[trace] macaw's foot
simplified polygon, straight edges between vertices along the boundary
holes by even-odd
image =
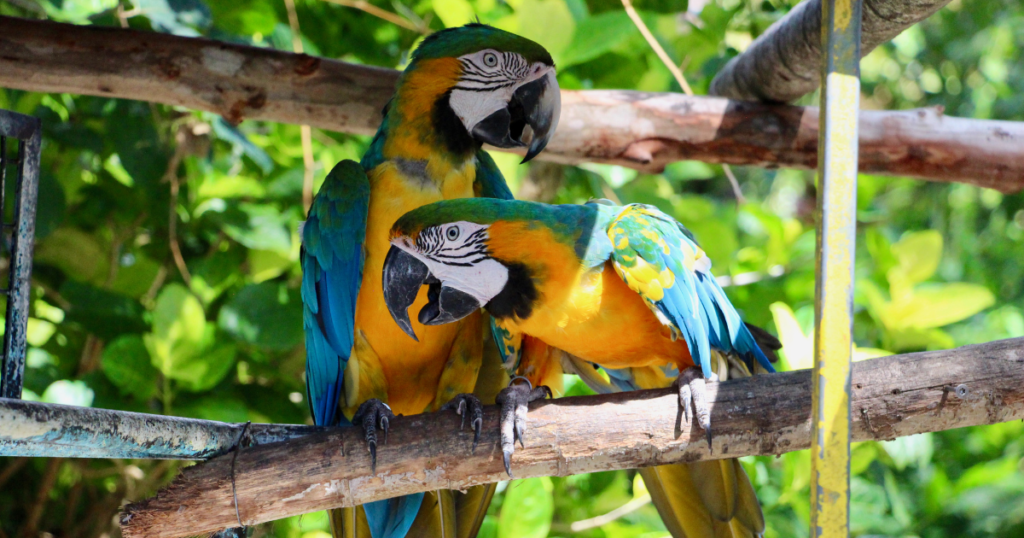
[[[464,394],[457,395],[443,406],[440,410],[453,410],[462,417],[460,430],[464,428],[467,415],[470,419],[471,425],[474,429],[474,438],[472,448],[474,452],[478,444],[482,426],[483,407],[481,402],[474,394]]]
[[[362,427],[371,457],[371,472],[375,474],[376,458],[377,436],[376,432],[378,428],[384,432],[384,441],[386,445],[390,419],[395,417],[389,406],[378,399],[371,399],[362,403],[353,417],[353,423]]]
[[[531,383],[525,377],[515,376],[509,385],[498,394],[496,402],[501,405],[501,421],[500,425],[501,439],[501,444],[506,472],[513,479],[510,467],[510,458],[514,452],[515,440],[519,441],[521,447],[525,448],[524,441],[525,423],[529,403],[533,401],[547,397],[552,397],[552,391],[546,386],[532,387]],[[516,383],[521,380],[525,382]]]
[[[678,391],[679,397],[679,404],[682,410],[684,419],[687,424],[691,424],[695,416],[699,425],[705,431],[710,450],[711,452],[712,432],[710,424],[710,409],[707,402],[706,391],[706,385],[702,370],[698,367],[692,367],[683,371],[677,378],[674,384]],[[718,381],[717,375],[713,375],[708,381]]]

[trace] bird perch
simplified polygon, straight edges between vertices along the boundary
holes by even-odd
[[[713,454],[699,429],[680,423],[676,396],[671,389],[558,399],[533,405],[529,415],[525,449],[518,449],[512,460],[516,478],[567,475],[699,460],[780,453],[809,448],[811,431],[811,371],[805,370],[708,384],[714,431]],[[237,456],[234,473],[240,522],[249,525],[329,508],[356,505],[380,499],[436,489],[457,489],[506,479],[499,444],[497,407],[485,410],[482,440],[476,451],[471,453],[472,431],[458,431],[459,418],[452,413],[435,413],[397,418],[391,422],[390,440],[378,449],[377,475],[370,475],[370,458],[359,430],[343,428],[298,439],[244,449]],[[1024,337],[949,350],[897,355],[854,364],[852,385],[853,441],[886,440],[914,434],[1024,418]],[[238,525],[232,494],[232,454],[189,468],[155,497],[127,506],[120,520],[126,538],[174,538],[206,533]]]
[[[234,123],[251,118],[359,134],[371,134],[380,122],[380,112],[393,91],[399,72],[281,51],[150,32],[0,17],[0,86],[36,92],[60,92],[149,101],[218,113]],[[766,167],[815,168],[817,163],[818,108],[778,106],[676,94],[594,90],[564,92],[559,130],[539,158],[560,163],[604,162],[656,173],[669,163],[682,160]],[[967,183],[1013,193],[1024,188],[1024,123],[945,117],[939,108],[906,111],[861,111],[860,116],[860,168],[861,172]]]
[[[731,60],[714,78],[710,87],[710,94],[735,99],[785,103],[792,101],[816,89],[820,84],[821,64],[822,0],[807,0],[798,5],[755,40],[746,51]],[[951,0],[865,0],[862,11],[861,56],[865,56],[881,44],[889,41],[914,24],[926,18],[947,4]]]

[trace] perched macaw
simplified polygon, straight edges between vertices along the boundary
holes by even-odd
[[[756,338],[765,339],[770,353],[779,346],[770,335],[746,326],[710,272],[711,262],[684,226],[650,205],[619,206],[603,200],[581,205],[548,205],[529,202],[479,199],[446,201],[419,208],[400,218],[391,229],[391,248],[407,255],[390,257],[382,270],[394,289],[385,288],[385,297],[399,296],[429,280],[438,289],[425,309],[445,313],[444,320],[459,319],[459,314],[483,305],[496,321],[496,333],[508,364],[531,382],[515,385],[502,396],[502,444],[507,471],[516,438],[522,442],[526,403],[549,394],[540,384],[565,372],[576,373],[599,392],[676,386],[686,422],[695,419],[711,441],[710,411],[705,395],[705,380],[713,381],[730,374],[750,375],[756,370],[775,371]],[[736,459],[663,466],[640,470],[668,529],[677,537],[753,536],[764,531],[763,515],[748,478]],[[409,317],[402,303],[389,303],[394,318],[402,326]],[[605,369],[607,379],[594,367]]]
[[[382,270],[389,252],[389,228],[403,213],[438,200],[479,197],[513,198],[498,168],[481,147],[484,142],[502,148],[525,147],[528,161],[545,147],[558,122],[560,99],[553,61],[543,47],[526,39],[479,23],[438,32],[426,38],[413,54],[384,113],[384,119],[361,163],[342,161],[331,171],[315,198],[301,233],[302,290],[307,361],[307,396],[316,425],[355,424],[362,426],[375,467],[378,428],[386,432],[393,413],[410,415],[447,407],[467,417],[479,436],[482,403],[473,393],[481,366],[485,331],[482,313],[462,311],[457,323],[441,326],[410,322],[404,329],[418,333],[419,341],[410,340],[390,319],[383,295]],[[484,485],[465,494],[442,491],[407,496],[331,513],[336,535],[379,538],[430,535],[470,537],[476,534],[494,490]],[[406,305],[423,306],[429,302],[425,287],[403,290]]]

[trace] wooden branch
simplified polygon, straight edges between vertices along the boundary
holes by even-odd
[[[311,126],[341,132],[370,134],[380,122],[380,111],[393,91],[398,71],[349,64],[317,57],[192,38],[114,28],[74,25],[0,17],[0,86],[38,92],[63,92],[150,101],[218,113],[234,123],[248,118]],[[625,91],[564,91],[560,128],[540,158],[561,163],[606,162],[657,173],[669,162],[687,160],[770,167],[816,168],[818,125],[817,108],[761,105],[717,98]],[[860,169],[865,172],[969,183],[1009,192],[1024,189],[1024,123],[945,118],[938,109],[912,111],[861,113]]]
[[[711,94],[729,98],[781,103],[790,102],[816,89],[820,85],[822,0],[805,0],[772,26],[752,43],[746,51],[731,60],[716,76],[709,89]],[[865,56],[881,44],[894,38],[907,28],[931,15],[947,4],[951,0],[863,0],[862,21],[861,56]]]
[[[680,422],[677,400],[671,389],[561,399],[533,405],[529,413],[525,449],[518,448],[511,465],[516,477],[556,476],[649,466],[674,462],[781,453],[810,447],[811,371],[803,370],[708,385],[714,430],[714,452],[710,454],[701,430]],[[393,419],[388,442],[378,449],[377,475],[369,475],[370,458],[359,430],[344,428],[299,439],[244,449],[237,457],[235,472],[239,513],[246,526],[294,515],[435,489],[458,489],[505,479],[499,442],[497,407],[486,408],[481,442],[475,453],[471,452],[472,432],[459,430],[458,416],[445,412]],[[853,440],[891,439],[907,435],[1024,418],[1024,337],[950,350],[892,356],[854,364],[852,382]],[[200,534],[238,525],[231,492],[231,455],[225,455],[190,468],[155,497],[127,506],[121,520],[123,534],[129,538],[169,538]]]

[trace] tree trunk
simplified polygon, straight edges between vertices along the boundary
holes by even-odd
[[[820,85],[822,29],[822,0],[804,0],[754,41],[746,51],[729,61],[712,81],[709,92],[714,95],[736,99],[780,103],[790,102],[816,89]],[[947,4],[951,0],[863,0],[862,20],[861,57],[865,56],[881,44],[889,41],[914,24],[928,17]]]

